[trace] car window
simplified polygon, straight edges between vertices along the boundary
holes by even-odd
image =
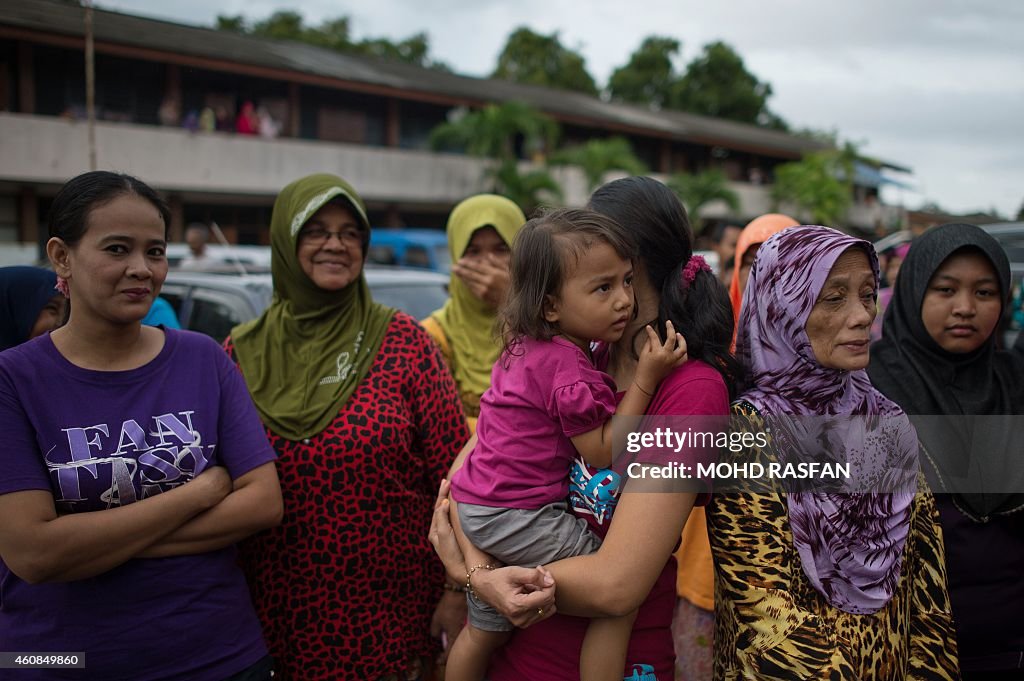
[[[1024,238],[1011,241],[1006,241],[1000,240],[1000,243],[1006,253],[1008,258],[1012,264],[1017,264],[1024,263]]]
[[[172,284],[166,284],[161,288],[160,296],[169,302],[180,321],[183,302],[187,294],[187,288],[183,286]]]
[[[368,248],[367,258],[368,262],[384,265],[396,265],[398,264],[393,247],[388,245],[375,245],[371,244]]]
[[[448,296],[445,287],[441,284],[416,282],[418,283],[378,285],[371,287],[373,299],[381,304],[399,309],[419,320],[425,319],[432,313],[443,306]]]
[[[1008,231],[994,234],[995,238],[1006,248],[1019,248],[1024,247],[1024,230],[1018,231]]]
[[[429,269],[431,266],[429,253],[425,247],[416,245],[409,245],[406,249],[404,256],[404,260],[403,265],[413,267],[425,268]]]
[[[233,327],[251,318],[253,313],[243,297],[221,292],[192,289],[191,308],[187,328],[210,336],[220,343],[230,334]]]

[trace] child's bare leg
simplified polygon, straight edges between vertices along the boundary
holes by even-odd
[[[621,617],[592,619],[588,627],[582,648],[580,661],[581,681],[622,681],[630,636],[637,611],[633,612]]]
[[[507,642],[511,635],[511,631],[485,631],[467,624],[454,643],[449,653],[445,674],[445,681],[484,681],[491,654]]]

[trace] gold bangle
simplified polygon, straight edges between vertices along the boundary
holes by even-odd
[[[650,398],[654,398],[654,394],[643,389],[638,382],[634,379],[633,384],[643,393]]]
[[[467,571],[465,589],[468,594],[475,599],[477,598],[471,583],[471,577],[478,569],[494,570],[493,566],[489,564],[480,564],[474,566]]]
[[[453,584],[446,581],[443,585],[443,589],[447,591],[462,593],[466,593],[466,588],[459,584]]]

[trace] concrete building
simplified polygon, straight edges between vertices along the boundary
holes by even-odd
[[[172,239],[180,239],[183,224],[214,219],[234,241],[265,244],[273,196],[286,183],[309,172],[328,171],[349,179],[365,197],[373,224],[440,227],[454,202],[485,189],[485,161],[460,154],[431,152],[428,145],[430,131],[456,111],[509,100],[521,100],[550,115],[561,125],[563,145],[614,135],[627,136],[639,157],[657,173],[723,168],[742,202],[737,220],[768,211],[773,168],[821,145],[805,138],[730,121],[606,102],[583,94],[468,77],[391,62],[342,54],[302,44],[268,40],[99,10],[94,11],[96,95],[95,146],[99,168],[130,172],[165,193],[173,210]],[[5,0],[0,19],[0,242],[40,243],[45,237],[44,219],[52,197],[61,183],[90,167],[85,111],[84,10],[75,4],[53,0]],[[848,224],[864,229],[899,223],[901,209],[879,205],[870,180],[859,186]],[[235,115],[246,102],[264,108],[280,130],[275,138],[234,133]],[[580,170],[560,167],[554,171],[569,204],[583,203],[588,191]],[[206,108],[232,131],[201,132],[194,129]],[[725,215],[725,207],[711,205],[702,215]]]

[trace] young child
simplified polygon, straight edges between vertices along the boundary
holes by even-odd
[[[612,415],[642,417],[661,379],[686,359],[686,343],[669,323],[664,344],[648,325],[648,340],[640,356],[635,379],[616,409],[616,385],[594,362],[592,343],[612,344],[620,339],[634,314],[632,247],[628,234],[611,219],[588,210],[559,210],[527,222],[514,241],[510,289],[501,318],[505,347],[492,372],[491,386],[482,398],[477,446],[452,479],[451,491],[463,532],[473,545],[507,564],[537,565],[596,551],[601,543],[584,520],[571,514],[566,503],[570,469],[577,452],[594,467],[609,467],[618,451],[612,444]],[[446,674],[447,681],[477,681],[485,676],[490,654],[508,639],[512,625],[496,611],[475,598],[469,590],[469,623],[449,652]],[[581,676],[584,681],[621,679],[634,614],[591,621],[581,654]]]

